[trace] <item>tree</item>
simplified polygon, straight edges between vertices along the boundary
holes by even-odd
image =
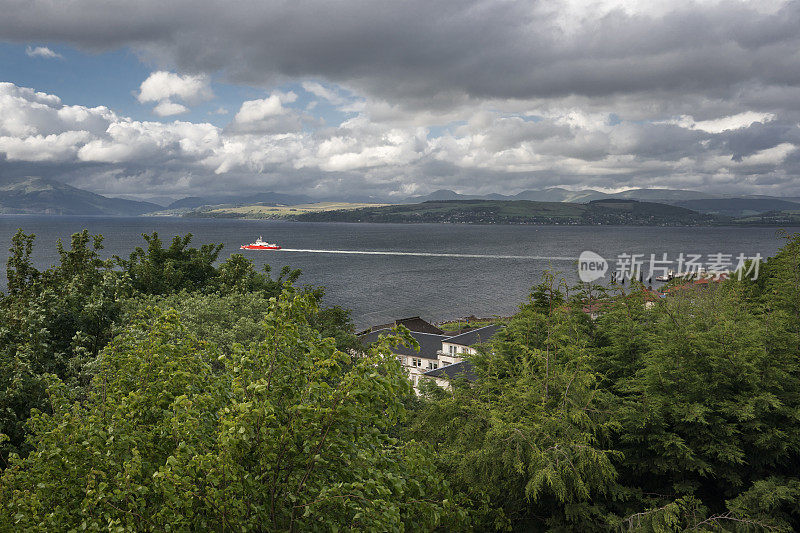
[[[162,296],[140,295],[125,301],[125,315],[116,327],[121,332],[138,313],[143,313],[154,307],[176,309],[181,316],[182,322],[193,335],[216,345],[222,353],[230,354],[238,343],[246,347],[264,341],[265,331],[261,323],[271,304],[271,297],[261,292],[233,292],[225,294],[214,293],[210,294],[184,291]],[[360,346],[354,334],[349,312],[338,307],[325,307],[315,306],[312,314],[308,316],[309,323],[325,337],[335,338],[338,349],[343,351]],[[284,290],[295,290],[285,281]],[[316,293],[306,293],[311,297],[316,299]]]
[[[185,290],[200,290],[217,274],[213,264],[217,260],[223,244],[204,244],[199,249],[189,247],[192,237],[191,232],[183,237],[175,236],[169,248],[165,248],[156,231],[150,235],[141,234],[147,243],[147,251],[138,246],[126,261],[116,256],[117,261],[131,278],[134,288],[139,292],[145,294],[163,294]]]
[[[30,257],[32,253],[33,243],[35,239],[34,235],[26,235],[20,228],[12,238],[12,245],[9,251],[9,257],[7,263],[7,281],[8,293],[12,295],[16,295],[22,292],[33,284],[39,274],[33,265]]]
[[[84,389],[89,382],[95,358],[107,343],[126,326],[135,314],[146,307],[159,305],[161,299],[185,312],[188,324],[198,335],[211,334],[223,350],[230,351],[235,342],[259,341],[261,330],[258,326],[271,298],[279,295],[298,279],[300,271],[284,267],[276,280],[269,275],[269,267],[262,273],[256,272],[251,261],[235,254],[218,267],[214,265],[222,246],[209,244],[196,248],[190,247],[191,235],[174,238],[168,250],[163,248],[157,233],[145,236],[149,250],[137,248],[129,261],[101,259],[99,253],[103,248],[101,235],[91,235],[85,230],[72,236],[69,249],[58,242],[59,264],[40,273],[30,261],[35,236],[18,231],[12,240],[8,264],[9,294],[0,297],[0,434],[6,434],[9,439],[0,443],[0,469],[8,452],[25,453],[25,423],[32,408],[47,410],[44,375],[53,373],[69,387]],[[319,309],[310,318],[319,329],[335,337],[341,348],[354,346],[354,338],[348,312],[335,307]],[[318,300],[325,294],[321,288],[305,287],[299,290]]]
[[[287,265],[282,268],[277,279],[273,280],[270,275],[271,269],[270,265],[265,265],[263,274],[256,271],[252,261],[239,254],[233,254],[217,268],[217,275],[209,285],[211,289],[221,294],[242,293],[261,293],[266,297],[278,296],[286,284],[294,284],[302,273],[299,269],[292,269]]]
[[[618,524],[638,530],[734,530],[738,528],[788,530],[797,529],[800,508],[792,498],[798,483],[796,474],[800,459],[800,365],[793,331],[796,327],[777,298],[757,296],[751,283],[735,280],[706,286],[689,284],[679,287],[649,310],[643,307],[639,298],[623,297],[598,322],[597,367],[606,373],[608,386],[620,397],[619,428],[613,446],[625,455],[618,465],[621,483],[630,489],[629,497],[611,506],[624,519]],[[777,266],[787,263],[783,250],[776,259],[763,285],[769,287]],[[772,487],[775,493],[765,498],[766,487]]]
[[[535,289],[530,300],[489,345],[470,358],[478,378],[473,384],[463,380],[454,384],[452,393],[438,395],[419,410],[410,435],[434,443],[441,471],[470,502],[471,515],[477,529],[601,529],[605,522],[604,509],[591,502],[616,492],[615,452],[602,446],[613,422],[604,414],[606,399],[598,387],[599,380],[588,364],[586,323],[563,304],[569,297],[558,290],[555,276],[548,276],[542,286]]]
[[[257,345],[222,356],[219,371],[210,363],[218,352],[213,345],[194,339],[174,311],[154,311],[130,327],[102,352],[87,401],[76,403],[58,379],[52,379],[48,390],[53,414],[36,413],[31,421],[33,452],[26,458],[14,458],[0,481],[0,523],[16,530],[64,529],[117,530],[335,530],[344,528],[379,531],[427,530],[460,518],[445,482],[437,475],[423,445],[391,438],[387,432],[406,417],[401,400],[412,391],[395,358],[388,353],[385,342],[356,359],[336,349],[334,339],[324,339],[306,320],[316,305],[313,296],[288,290],[272,301],[263,323],[265,338]]]
[[[0,445],[0,465],[9,451],[24,452],[25,423],[32,408],[46,409],[46,400],[44,375],[55,374],[72,388],[88,383],[88,364],[110,340],[112,326],[121,314],[121,300],[131,294],[126,278],[113,270],[111,262],[102,260],[98,253],[102,248],[102,236],[89,236],[88,230],[72,236],[69,250],[58,241],[59,264],[43,272],[36,271],[29,260],[34,236],[18,232],[14,237],[8,263],[9,293],[0,299],[0,433],[7,434],[8,440]]]

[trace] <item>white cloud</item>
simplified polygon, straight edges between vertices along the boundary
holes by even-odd
[[[270,3],[269,8],[254,9],[251,2],[172,2],[122,3],[72,0],[70,9],[55,9],[52,2],[5,1],[0,19],[0,41],[61,43],[92,51],[130,49],[159,68],[141,84],[136,96],[159,116],[172,116],[212,97],[210,77],[223,75],[228,81],[269,91],[301,83],[304,109],[289,104],[291,96],[276,92],[238,106],[227,103],[232,122],[207,134],[207,124],[136,122],[105,109],[63,105],[57,97],[14,86],[0,90],[0,137],[6,137],[0,162],[52,157],[90,162],[121,188],[141,181],[160,188],[250,186],[271,183],[378,193],[436,188],[509,190],[551,185],[591,186],[614,189],[624,186],[728,186],[740,178],[743,192],[759,192],[757,183],[781,181],[795,195],[800,191],[800,128],[800,32],[800,2],[793,0],[595,0],[430,2],[426,0],[366,3],[349,0]],[[30,149],[48,139],[74,148],[38,155]],[[353,120],[331,128],[312,112],[331,122],[345,112]],[[76,170],[65,163],[61,170],[87,176],[86,164]],[[339,108],[330,114],[326,101]]]
[[[328,88],[317,82],[304,81],[302,84],[304,90],[335,105],[343,104],[346,100],[337,92]]]
[[[25,87],[21,87],[9,82],[0,82],[0,95],[4,95],[12,97],[24,99],[28,101],[57,107],[61,105],[61,100],[58,96],[36,91],[30,88]]]
[[[27,46],[26,49],[26,54],[30,57],[37,57],[49,59],[63,59],[62,55],[54,51],[48,47],[42,46],[38,46],[34,48]]]
[[[178,99],[191,106],[214,97],[208,76],[204,75],[182,75],[165,71],[158,71],[153,73],[141,84],[137,98],[141,103],[158,102],[152,111],[155,115],[163,117],[186,113],[190,109],[185,105],[172,100]]]
[[[12,137],[6,136],[0,137],[0,153],[4,153],[9,161],[52,162],[58,162],[69,161],[73,159],[80,145],[92,137],[87,131],[69,131],[58,134],[46,135],[35,135],[24,137]]]
[[[768,179],[799,194],[797,151],[800,128],[795,122],[781,124],[780,135],[745,126],[718,133],[644,121],[612,121],[608,112],[579,111],[570,107],[538,111],[534,117],[502,112],[483,106],[451,118],[461,119],[432,136],[429,128],[389,117],[389,122],[378,121],[365,110],[335,128],[306,122],[306,115],[287,105],[297,100],[295,93],[274,92],[265,98],[244,102],[230,125],[223,128],[207,123],[139,121],[117,115],[107,108],[65,105],[55,96],[5,83],[0,85],[0,165],[8,173],[18,164],[28,174],[37,168],[57,178],[104,193],[129,194],[147,190],[154,193],[187,194],[270,188],[287,192],[313,191],[326,195],[424,193],[441,187],[467,192],[505,192],[556,185],[606,188],[661,186],[695,188],[700,181],[708,188],[727,187],[738,178],[742,180],[742,192],[759,193],[758,180]],[[725,125],[742,125],[754,117],[740,117]],[[168,99],[159,101],[157,107],[174,103]]]
[[[726,116],[715,119],[699,121],[695,121],[691,115],[685,115],[677,119],[667,121],[663,121],[663,123],[675,124],[688,129],[695,129],[710,133],[719,133],[748,127],[755,123],[766,123],[776,119],[776,115],[774,113],[746,111],[735,115]]]
[[[8,135],[16,137],[57,134],[66,131],[88,131],[92,133],[103,133],[111,121],[116,120],[116,115],[104,106],[92,108],[81,106],[64,106],[58,97],[16,86],[10,83],[0,83],[0,135]]]
[[[159,116],[168,116],[180,114],[188,112],[190,110],[187,107],[181,104],[175,103],[168,100],[163,100],[158,103],[153,109],[153,113]]]
[[[228,132],[232,134],[250,134],[254,133],[269,134],[279,134],[296,132],[302,129],[304,120],[312,121],[312,117],[300,114],[297,110],[283,106],[297,100],[297,95],[293,92],[280,92],[276,91],[265,98],[243,102],[239,110],[227,128]]]
[[[782,143],[771,148],[765,149],[743,158],[739,164],[743,166],[774,166],[780,164],[786,159],[788,155],[796,150],[798,147],[790,143]]]
[[[163,71],[152,72],[141,85],[137,98],[141,103],[152,102],[158,102],[175,98],[180,99],[190,104],[198,103],[213,98],[213,93],[211,89],[208,75],[180,75],[175,73]]]
[[[314,167],[331,172],[363,170],[376,168],[402,167],[420,160],[428,152],[427,131],[423,128],[390,128],[372,123],[365,117],[358,117],[347,121],[338,128],[332,131],[329,137],[317,140],[316,151],[299,160],[295,165]]]
[[[297,99],[297,95],[293,92],[281,93],[276,92],[263,99],[252,100],[243,102],[240,109],[235,116],[234,120],[239,123],[250,123],[285,114],[287,111],[283,106],[284,103],[289,103],[293,102]]]

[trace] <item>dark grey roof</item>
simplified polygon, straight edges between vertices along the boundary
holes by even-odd
[[[471,346],[474,344],[484,343],[490,340],[503,325],[498,324],[495,324],[479,328],[444,339],[444,342],[456,344],[463,346]]]
[[[425,333],[444,334],[444,331],[418,316],[410,317],[398,319],[391,323],[373,326],[362,332],[359,335],[391,328],[397,325],[403,325],[412,331],[416,331]]]
[[[470,381],[475,381],[476,378],[473,365],[467,361],[463,361],[424,372],[424,375],[436,378],[451,379],[449,380],[462,377]]]
[[[442,342],[447,336],[421,332],[412,331],[408,333],[420,344],[420,349],[417,351],[405,346],[398,346],[392,350],[398,355],[415,356],[431,359],[438,359],[437,351],[441,350]],[[360,336],[359,339],[364,346],[368,346],[377,341],[380,336],[392,334],[391,330],[387,328],[382,330],[374,331]]]
[[[444,334],[443,330],[435,326],[429,322],[417,316],[418,317],[410,317],[397,320],[394,324],[406,326],[409,330],[418,332],[438,334]]]

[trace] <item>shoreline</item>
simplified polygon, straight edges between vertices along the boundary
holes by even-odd
[[[298,220],[288,217],[261,217],[257,218],[217,216],[213,217],[166,215],[151,215],[147,214],[137,215],[79,214],[18,213],[17,213],[0,213],[0,218],[71,218],[112,219],[116,220],[129,219],[163,219],[188,221],[193,220],[218,220],[252,222],[273,222],[303,224],[370,224],[393,225],[441,225],[490,227],[495,226],[526,226],[549,227],[631,227],[635,228],[650,227],[677,228],[740,228],[744,227],[767,228],[800,228],[800,222],[793,224],[742,223],[738,224],[725,223],[711,224],[607,224],[597,223],[593,224],[581,223],[504,223],[428,221],[372,221]]]

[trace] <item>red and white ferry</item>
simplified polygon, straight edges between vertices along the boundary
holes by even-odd
[[[261,236],[253,243],[240,246],[240,249],[251,250],[280,250],[281,246],[277,244],[269,243],[263,240]]]

